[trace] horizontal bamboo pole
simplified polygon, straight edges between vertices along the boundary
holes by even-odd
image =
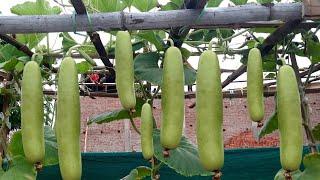
[[[185,26],[192,28],[225,27],[241,28],[246,27],[258,27],[262,26],[273,27],[281,25],[286,21],[303,18],[302,3],[279,3],[272,6],[266,6],[255,4],[250,4],[239,6],[228,7],[206,8],[202,14],[201,10],[193,9],[177,10],[167,11],[145,12],[123,12],[99,13],[89,14],[91,21],[88,21],[87,15],[73,15],[69,14],[59,15],[45,15],[11,16],[0,16],[0,34],[33,33],[63,32],[84,31],[104,31],[119,30],[164,29],[168,29]],[[309,26],[307,22],[301,26]],[[311,25],[316,27],[316,24]]]

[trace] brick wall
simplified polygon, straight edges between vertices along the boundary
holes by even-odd
[[[131,151],[140,151],[140,136],[132,129],[128,120],[115,121],[113,122],[101,124],[92,124],[86,128],[86,122],[88,118],[101,113],[121,108],[120,101],[116,98],[100,98],[92,99],[88,97],[81,97],[81,116],[82,120],[81,127],[81,144],[83,152],[85,148],[87,152],[108,152]],[[247,110],[246,99],[244,98],[235,98],[233,99],[224,99],[224,106],[223,110],[224,114],[224,121],[223,125],[224,131],[224,141],[226,149],[227,148],[267,147],[278,146],[279,142],[277,132],[274,133],[263,138],[258,141],[253,134],[256,134],[257,130],[256,125],[253,125],[248,116]],[[185,128],[184,132],[186,137],[196,144],[195,127],[195,108],[191,109],[187,106],[193,103],[196,99],[185,99]],[[312,124],[314,125],[320,122],[320,93],[315,94],[307,94],[312,109],[311,113]],[[266,119],[271,114],[274,108],[274,97],[265,98],[265,105]],[[161,109],[160,100],[156,99],[154,103],[154,114],[158,126],[160,125],[161,113]],[[84,146],[85,136],[86,129],[87,131],[87,137],[86,148]],[[140,128],[139,119],[134,119],[138,127]]]

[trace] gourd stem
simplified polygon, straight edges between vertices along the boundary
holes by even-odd
[[[170,46],[173,47],[174,47],[174,43],[172,39],[168,38],[170,39],[166,40],[170,42]]]

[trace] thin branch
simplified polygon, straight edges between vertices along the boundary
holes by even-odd
[[[33,55],[33,52],[25,45],[17,41],[17,40],[10,36],[5,34],[0,34],[0,39],[1,39],[6,42],[14,46],[15,47],[20,51],[24,53],[30,57]]]
[[[309,72],[308,73],[307,78],[304,84],[304,88],[308,85],[310,77],[312,73],[314,65],[314,63],[312,63],[309,68]]]
[[[312,133],[311,129],[310,118],[309,106],[306,96],[305,98],[305,93],[302,81],[301,80],[298,69],[299,69],[298,65],[297,64],[295,54],[291,53],[290,52],[290,57],[293,69],[294,69],[296,75],[297,81],[299,88],[300,97],[301,103],[301,107],[303,122],[303,127],[304,127],[308,142],[310,148],[312,153],[314,153],[318,152],[315,139]],[[312,72],[312,69],[309,71]]]
[[[132,126],[135,131],[140,135],[141,134],[139,130],[136,126],[133,119],[132,114],[131,110],[130,112],[129,110],[129,118]]]

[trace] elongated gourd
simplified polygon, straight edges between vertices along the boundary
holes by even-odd
[[[55,125],[56,136],[57,140],[60,171],[63,179],[66,180],[80,180],[82,171],[81,155],[80,146],[80,100],[79,95],[78,76],[75,61],[71,57],[67,57],[62,61],[59,72],[58,81],[57,106],[57,113]]]
[[[222,97],[221,76],[218,58],[216,54],[212,50],[207,50],[201,54],[200,59],[198,65],[197,77],[196,90],[196,132],[197,138],[198,150],[200,161],[204,168],[209,171],[220,170],[224,163],[224,155],[223,136],[222,132],[223,112],[223,102]]]
[[[166,52],[163,64],[163,73],[161,90],[162,96],[161,102],[162,110],[162,118],[160,136],[161,145],[166,149],[175,149],[179,145],[182,134],[183,125],[184,117],[184,72],[181,52],[178,48],[174,47],[169,47]]]
[[[141,144],[143,157],[147,160],[151,159],[152,158],[154,154],[153,141],[153,121],[152,108],[150,104],[149,103],[145,103],[142,107],[141,116]]]
[[[38,64],[34,61],[29,61],[24,68],[22,81],[21,88],[21,124],[22,142],[25,156],[28,161],[33,164],[38,163],[43,163],[45,155],[44,132],[44,122],[43,99],[43,94],[42,81],[40,69]]]
[[[260,50],[256,48],[252,48],[249,53],[248,57],[247,68],[247,101],[249,112],[250,117],[252,121],[259,122],[263,120],[264,116],[264,112],[263,91],[263,77],[262,60]]]
[[[116,84],[118,95],[120,99],[120,101],[123,107],[124,108],[129,110],[134,108],[136,104],[135,92],[134,85],[134,76],[133,59],[133,55],[131,42],[131,38],[129,33],[125,31],[118,31],[116,37],[115,55],[116,65]]]
[[[279,70],[277,81],[277,99],[278,121],[278,125],[280,133],[280,159],[282,168],[288,171],[294,171],[299,169],[302,158],[303,143],[302,124],[302,118],[300,104],[300,99],[296,77],[294,71],[291,66],[287,65],[283,65]]]

